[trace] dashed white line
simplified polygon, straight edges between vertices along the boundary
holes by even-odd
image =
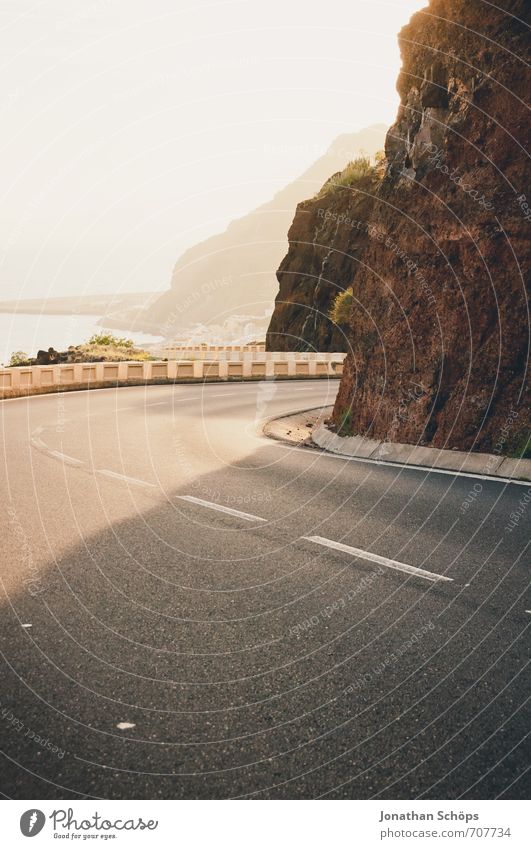
[[[120,412],[132,410],[140,410],[146,407],[167,404],[173,404],[177,401],[179,402],[189,400],[199,400],[200,396],[186,396],[182,397],[176,396],[170,396],[167,400],[158,402],[152,402],[142,405],[141,402],[138,404],[121,407],[116,408],[115,412]],[[100,391],[106,391],[105,389]]]
[[[374,562],[394,570],[417,576],[429,581],[436,582],[451,582],[453,579],[443,576],[397,561],[369,552],[318,536],[301,537],[301,538],[319,545],[347,553],[356,557]]]
[[[177,498],[214,510],[238,517],[247,521],[260,522],[266,522],[267,520],[261,517],[231,508],[225,506],[188,495],[175,496]]]
[[[111,470],[101,469],[96,470],[97,473],[114,479],[118,479],[126,482],[131,484],[141,486],[147,488],[153,488],[156,486],[154,484],[146,482],[142,480],[127,476],[123,474],[118,473]]]

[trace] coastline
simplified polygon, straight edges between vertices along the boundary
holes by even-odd
[[[114,331],[115,325],[100,313],[48,313],[22,312],[8,313],[0,311],[0,364],[8,364],[13,353],[21,350],[29,356],[35,356],[39,349],[46,350],[50,347],[60,350],[65,350],[71,345],[78,345],[86,341],[93,335],[107,330]],[[162,336],[131,329],[130,324],[122,331],[139,346],[161,344]]]

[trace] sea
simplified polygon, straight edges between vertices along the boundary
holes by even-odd
[[[97,323],[102,317],[98,315],[75,315],[27,314],[21,313],[11,314],[0,314],[0,364],[7,365],[13,352],[22,351],[34,358],[40,348],[46,350],[51,347],[58,351],[65,350],[70,345],[76,345],[87,341],[93,334],[104,332],[106,328]],[[129,332],[107,328],[113,335],[130,337],[138,345],[161,342],[162,337],[136,332]]]

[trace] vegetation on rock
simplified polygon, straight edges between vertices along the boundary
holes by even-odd
[[[377,170],[375,165],[371,164],[371,159],[367,156],[361,156],[349,162],[343,170],[335,174],[327,180],[317,195],[318,198],[322,197],[327,194],[336,192],[339,188],[348,188],[363,179],[377,177]]]
[[[76,346],[70,346],[66,351],[58,352],[52,347],[46,351],[40,350],[35,358],[30,358],[25,352],[19,351],[13,353],[9,363],[9,367],[69,363],[96,362],[143,361],[154,359],[149,353],[143,349],[135,347],[133,340],[122,337],[117,337],[108,333],[99,333],[93,335],[88,341]]]
[[[335,298],[329,313],[329,316],[334,323],[340,325],[347,325],[350,317],[353,301],[353,294],[352,289],[346,289],[338,294]]]
[[[31,364],[30,358],[29,358],[27,353],[23,351],[16,351],[11,354],[11,357],[8,365],[11,367],[27,366]]]

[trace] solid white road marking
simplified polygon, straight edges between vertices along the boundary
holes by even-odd
[[[182,495],[176,497],[182,500],[197,504],[201,506],[241,518],[247,521],[251,521],[266,522],[266,519],[231,508],[222,505],[197,498],[193,496]]]
[[[98,469],[95,471],[99,474],[117,479],[122,480],[128,483],[145,487],[153,488],[156,485],[144,481],[115,472],[110,470],[102,469]]]
[[[374,562],[394,570],[403,572],[414,575],[433,582],[451,582],[453,579],[443,576],[397,561],[331,540],[318,536],[310,536],[301,538],[332,549],[344,552],[356,557]]]
[[[399,462],[357,457],[329,451],[325,449],[319,449],[315,451],[319,458],[328,458],[362,464],[381,466],[415,472],[419,471],[450,476],[477,479],[492,483],[504,483],[530,487],[531,482],[527,480],[514,479],[503,477],[498,477],[454,470],[441,469],[433,467],[400,463]],[[269,443],[270,447],[275,447],[287,451],[304,452],[308,457],[308,449],[302,449],[296,446],[262,435],[260,438],[262,442]],[[287,417],[301,411],[291,411],[278,418]]]
[[[130,729],[135,727],[135,723],[123,722],[119,722],[116,727],[121,730],[123,730]]]
[[[55,457],[63,462],[63,463],[76,466],[80,466],[84,465],[82,461],[71,457],[57,450],[48,449],[49,454]]]

